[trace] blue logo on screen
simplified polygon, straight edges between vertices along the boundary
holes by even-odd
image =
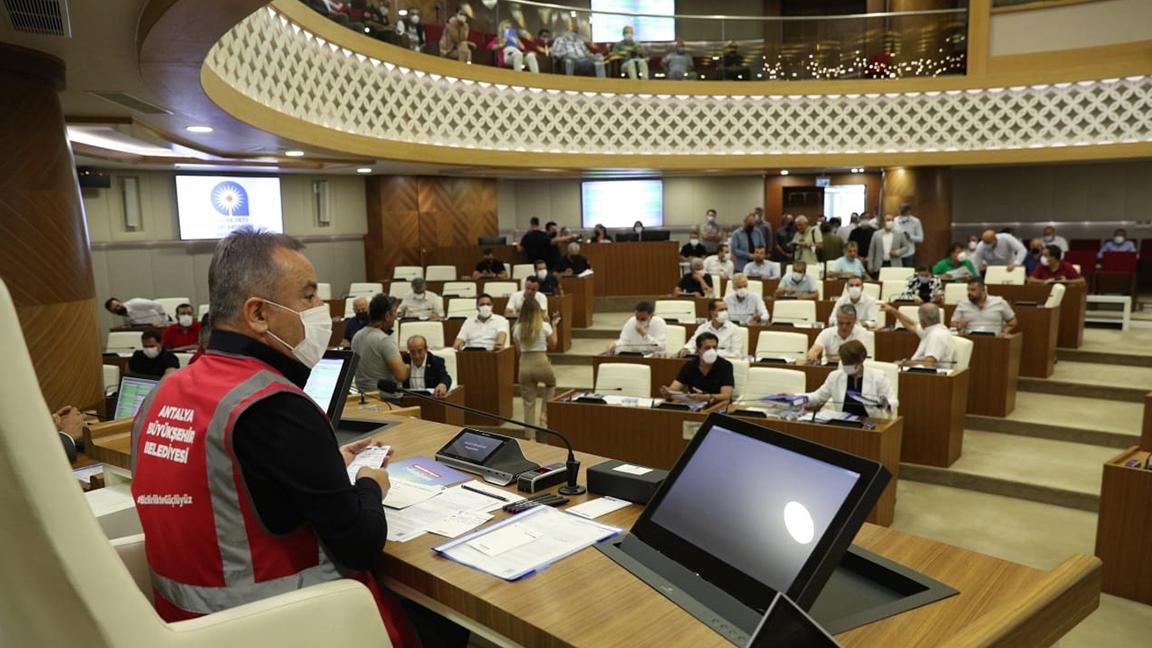
[[[226,181],[218,184],[211,190],[211,201],[214,208],[221,214],[227,216],[249,216],[249,205],[248,194],[242,186],[232,181]]]

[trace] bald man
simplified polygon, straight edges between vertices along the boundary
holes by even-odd
[[[982,233],[980,241],[971,258],[978,272],[989,266],[1006,266],[1009,273],[1018,266],[1023,265],[1028,252],[1022,242],[1010,234],[1004,233],[998,234],[991,229],[987,229]]]
[[[368,324],[369,301],[364,297],[358,297],[353,302],[353,306],[354,316],[344,320],[345,327],[343,337],[344,342],[343,346],[350,346],[352,339],[359,330]]]

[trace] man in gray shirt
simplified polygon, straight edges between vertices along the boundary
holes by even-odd
[[[396,317],[396,300],[388,295],[379,294],[374,296],[369,305],[369,324],[356,333],[352,340],[351,348],[359,358],[355,376],[355,387],[362,393],[376,391],[378,381],[385,380],[401,383],[409,378],[410,366],[405,364],[395,341],[391,336]]]
[[[1013,332],[1018,322],[1011,307],[1003,298],[989,294],[983,280],[978,278],[973,278],[967,284],[968,299],[958,303],[951,319],[951,325],[959,330],[966,332],[978,331],[993,332],[999,335],[1006,335]]]

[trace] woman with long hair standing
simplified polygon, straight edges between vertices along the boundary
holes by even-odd
[[[550,321],[546,320],[545,309],[540,306],[536,299],[526,299],[521,309],[518,320],[513,328],[512,337],[520,352],[519,378],[524,408],[524,421],[536,425],[536,404],[537,396],[542,396],[540,425],[547,425],[547,402],[552,398],[556,383],[553,369],[547,357],[548,348],[557,345],[557,327],[561,317],[557,314],[552,316]],[[535,435],[533,431],[527,430],[528,438],[534,439]],[[543,383],[543,389],[539,388],[538,383]]]

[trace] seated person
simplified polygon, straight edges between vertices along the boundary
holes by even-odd
[[[618,339],[608,347],[608,353],[665,353],[666,331],[666,321],[661,317],[655,316],[653,305],[646,301],[641,301],[636,306],[634,314],[623,326]]]
[[[934,276],[930,268],[926,265],[917,266],[917,272],[909,279],[903,292],[892,301],[910,301],[917,304],[934,303],[943,304],[943,284],[940,279]]]
[[[816,391],[805,394],[809,401],[809,405],[817,408],[830,402],[832,409],[866,418],[889,418],[895,416],[899,404],[892,391],[890,384],[883,370],[865,367],[866,349],[860,341],[850,340],[841,345],[839,350],[840,367],[828,375],[824,383]]]
[[[517,71],[523,71],[526,65],[530,72],[539,74],[539,65],[537,56],[535,51],[526,51],[523,38],[531,39],[530,33],[522,34],[511,20],[505,19],[498,24],[498,33],[493,36],[488,46],[490,50],[499,50],[502,57],[502,65]]]
[[[689,236],[689,240],[681,248],[679,254],[681,261],[690,261],[693,259],[702,259],[707,255],[707,251],[699,237],[698,228],[694,228],[692,233]]]
[[[1112,238],[1103,243],[1098,254],[1098,258],[1102,259],[1105,252],[1136,252],[1136,248],[1135,243],[1127,238],[1125,228],[1116,229]]]
[[[1040,264],[1044,251],[1044,247],[1040,238],[1033,238],[1028,243],[1028,252],[1024,260],[1025,275],[1030,277],[1033,272]]]
[[[697,357],[690,360],[681,368],[672,384],[668,386],[661,386],[660,390],[663,397],[672,400],[672,392],[682,392],[689,399],[710,405],[731,401],[734,384],[734,374],[733,365],[718,354],[718,338],[710,332],[698,333],[693,339],[693,348]]]
[[[346,346],[350,344],[356,333],[369,323],[368,310],[368,299],[364,297],[359,297],[353,300],[353,317],[345,318],[344,323],[345,327],[343,336]]]
[[[732,357],[741,355],[743,338],[740,327],[730,322],[727,303],[721,299],[712,299],[709,304],[709,318],[707,323],[698,326],[694,334],[679,351],[679,356],[683,357],[697,350],[697,338],[706,333],[716,336],[718,352]]]
[[[979,278],[969,280],[967,288],[968,300],[963,300],[957,304],[952,316],[951,325],[962,332],[970,332],[975,329],[1006,335],[1010,334],[1018,324],[1012,307],[1001,297],[989,294],[983,280]]]
[[[765,246],[757,246],[754,251],[752,259],[744,265],[742,272],[750,279],[780,279],[779,273],[775,264],[767,260],[767,250]]]
[[[458,9],[457,13],[449,18],[446,23],[439,44],[440,56],[455,59],[462,63],[471,63],[471,51],[476,45],[469,40],[470,31],[468,21],[473,15],[473,9],[466,3],[462,3]]]
[[[704,262],[700,259],[693,259],[690,264],[690,270],[681,278],[676,287],[675,294],[688,295],[693,295],[703,297],[713,295],[713,283],[712,276],[704,271]]]
[[[918,308],[918,323],[890,304],[884,304],[884,310],[898,319],[908,330],[915,331],[922,340],[912,357],[903,364],[934,367],[940,364],[950,364],[954,361],[955,347],[952,334],[942,323],[942,310],[937,304],[925,303]]]
[[[83,433],[86,426],[84,414],[74,406],[67,406],[52,414],[53,422],[58,432],[59,438],[70,462],[75,462],[77,453],[83,451],[84,447]]]
[[[643,46],[634,40],[634,29],[630,26],[625,26],[622,31],[622,40],[614,45],[607,61],[621,60],[621,70],[631,79],[648,80],[648,56]]]
[[[684,41],[678,39],[673,50],[664,54],[661,59],[661,64],[666,74],[666,79],[678,81],[687,79],[689,74],[694,68],[694,62],[692,56],[687,52]]]
[[[549,270],[547,262],[543,260],[537,260],[534,264],[536,278],[539,282],[539,291],[546,295],[562,295],[563,293],[559,278]]]
[[[483,258],[476,266],[472,276],[473,280],[486,279],[508,279],[508,273],[506,266],[503,262],[495,258],[494,251],[490,248],[483,249]]]
[[[836,323],[837,311],[841,306],[848,305],[853,307],[860,323],[867,328],[875,328],[879,319],[879,305],[877,300],[863,291],[864,284],[862,279],[858,277],[852,277],[848,281],[844,291],[833,306],[833,311],[827,323],[832,324]]]
[[[971,260],[967,258],[969,251],[969,244],[957,242],[951,245],[949,256],[937,262],[932,268],[932,273],[938,277],[942,282],[966,281],[970,278],[978,276],[976,269]]]
[[[807,354],[807,360],[809,364],[818,364],[822,361],[829,362],[838,357],[841,346],[851,340],[864,341],[866,330],[858,325],[857,310],[852,304],[840,304],[834,308],[835,327],[824,328],[817,337]]]
[[[410,368],[404,361],[392,335],[393,328],[396,318],[396,299],[387,295],[376,294],[369,303],[369,324],[360,330],[352,340],[351,348],[359,357],[354,379],[356,388],[362,394],[378,390],[377,383],[382,380],[398,383],[402,383],[409,379]]]
[[[722,243],[718,246],[716,255],[707,256],[704,260],[704,268],[707,273],[713,276],[718,276],[722,279],[727,279],[731,277],[735,274],[735,266],[730,251],[730,247],[728,243]]]
[[[506,346],[509,330],[508,321],[503,316],[493,313],[493,300],[491,296],[485,293],[479,296],[477,300],[477,314],[467,318],[462,325],[453,346],[458,350],[466,348],[483,348],[489,351],[500,351]]]
[[[840,279],[853,277],[866,278],[869,276],[858,254],[858,248],[857,244],[853,242],[848,242],[844,248],[844,254],[829,263],[826,276],[830,279]]]
[[[577,276],[587,271],[592,269],[586,257],[580,254],[580,243],[572,242],[567,245],[566,254],[562,257],[557,265],[557,272],[562,276]]]
[[[815,278],[806,272],[807,266],[806,262],[798,261],[792,267],[791,271],[780,280],[776,293],[777,298],[781,297],[814,300],[818,298],[818,288]]]
[[[603,224],[596,224],[594,227],[592,236],[589,242],[592,243],[613,243],[612,239],[606,228]]]
[[[1070,284],[1083,285],[1085,280],[1072,264],[1062,259],[1063,253],[1057,245],[1048,245],[1045,249],[1045,254],[1033,272],[1028,278],[1028,283],[1037,284],[1048,284],[1059,281]]]
[[[105,309],[109,312],[126,318],[124,323],[130,326],[165,326],[169,320],[162,305],[155,301],[144,298],[133,298],[123,302],[114,297],[105,301]]]
[[[162,348],[162,333],[155,329],[150,329],[142,333],[141,337],[143,348],[134,352],[128,363],[128,371],[133,374],[156,378],[161,378],[180,369],[178,358],[171,352]]]
[[[412,335],[407,342],[407,353],[402,353],[402,359],[409,367],[409,378],[402,383],[403,388],[415,390],[428,389],[438,398],[446,395],[452,384],[452,380],[447,371],[444,359],[433,354],[428,351],[426,338],[420,335]]]
[[[436,321],[444,319],[443,299],[435,293],[427,290],[426,281],[422,278],[418,277],[411,280],[411,292],[403,298],[398,309],[398,318],[409,318],[428,319]]]
[[[770,317],[762,297],[758,294],[751,293],[748,288],[749,282],[748,278],[742,273],[737,273],[732,277],[733,289],[731,294],[727,295],[724,299],[728,307],[729,316],[734,323],[741,324],[755,323],[762,324],[768,324]]]
[[[511,295],[508,300],[505,311],[505,317],[518,317],[521,309],[525,300],[530,298],[534,298],[541,308],[547,312],[547,308],[548,300],[541,291],[541,282],[537,276],[530,276],[525,279],[524,285],[524,289],[516,292]]]
[[[164,328],[162,336],[162,347],[174,351],[181,351],[194,350],[199,342],[201,323],[195,320],[193,307],[189,304],[181,304],[176,308],[177,322]]]
[[[562,68],[567,76],[571,76],[578,71],[584,72],[592,67],[596,76],[602,78],[606,77],[605,63],[603,55],[593,51],[594,46],[590,41],[586,41],[576,30],[577,26],[574,18],[570,17],[567,20],[567,30],[555,39],[552,46],[552,54]]]

